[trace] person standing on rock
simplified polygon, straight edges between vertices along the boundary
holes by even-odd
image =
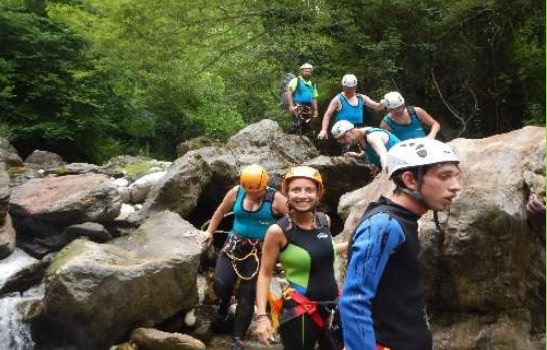
[[[283,266],[289,286],[284,290],[281,310],[279,331],[284,350],[313,350],[317,344],[321,350],[338,350],[341,345],[331,328],[339,292],[334,273],[334,262],[336,253],[346,252],[347,243],[334,244],[330,230],[330,218],[325,214],[315,210],[324,190],[322,178],[317,170],[308,166],[298,166],[290,169],[283,179],[281,189],[288,199],[289,213],[268,229],[264,242],[262,262],[257,284],[257,320],[256,333],[260,342],[270,345],[274,331],[270,317],[265,311],[273,272],[277,260]]]
[[[259,266],[262,242],[268,227],[288,211],[285,197],[279,192],[267,186],[269,176],[262,166],[254,164],[244,168],[240,175],[240,184],[229,190],[221,203],[214,212],[207,229],[202,235],[203,242],[209,247],[213,241],[213,235],[225,215],[233,210],[234,215],[234,221],[232,230],[218,258],[213,279],[213,290],[220,300],[220,304],[217,315],[219,321],[227,320],[230,302],[235,286],[239,282],[237,301],[231,345],[231,350],[241,350],[245,348],[243,341],[253,317],[256,289],[256,283]]]
[[[343,286],[340,301],[340,309],[346,350],[376,350],[380,349],[407,350],[432,350],[432,338],[425,309],[425,303],[419,263],[418,219],[429,210],[440,211],[449,209],[461,188],[459,181],[460,170],[458,157],[448,145],[434,139],[420,138],[403,141],[390,148],[387,155],[387,170],[396,187],[392,198],[381,197],[378,201],[369,205],[349,242],[347,274]]]

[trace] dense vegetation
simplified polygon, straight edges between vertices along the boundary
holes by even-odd
[[[9,138],[23,156],[38,148],[60,153],[65,159],[100,163],[115,154],[145,154],[172,160],[177,143],[201,135],[224,140],[247,124],[266,117],[277,120],[284,125],[288,120],[278,105],[278,83],[283,72],[294,71],[306,60],[316,67],[314,77],[319,86],[321,112],[338,89],[341,76],[351,71],[360,79],[360,90],[378,101],[387,90],[399,89],[410,103],[424,107],[443,123],[443,138],[486,136],[515,129],[527,124],[545,125],[545,2],[538,0],[391,0],[387,1],[373,0],[211,0],[202,2],[179,0],[0,0],[0,137]]]

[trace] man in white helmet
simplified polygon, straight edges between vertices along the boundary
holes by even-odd
[[[422,108],[414,106],[406,106],[403,96],[398,91],[392,91],[385,94],[381,102],[387,108],[388,112],[381,121],[380,127],[392,132],[401,140],[424,137],[434,139],[440,130],[440,124]],[[423,126],[429,127],[430,132],[426,135]]]
[[[303,133],[309,131],[309,127],[310,117],[318,117],[318,109],[317,100],[318,94],[316,86],[311,80],[311,78],[313,71],[313,67],[310,63],[305,63],[299,67],[299,76],[289,81],[285,93],[285,99],[288,110],[293,118],[293,126],[288,132],[295,132],[299,131]]]
[[[347,74],[343,76],[341,83],[342,87],[342,92],[336,95],[331,101],[323,117],[321,130],[317,137],[319,139],[327,139],[330,120],[333,114],[336,114],[335,118],[335,122],[342,120],[346,120],[359,127],[364,125],[364,107],[366,106],[378,111],[383,110],[384,106],[380,103],[375,101],[366,95],[362,94],[356,93],[358,80],[354,74]]]
[[[432,338],[427,318],[419,263],[418,219],[429,210],[440,211],[449,209],[461,187],[459,181],[460,170],[458,157],[449,146],[439,141],[426,138],[403,140],[388,151],[388,176],[394,181],[396,188],[391,199],[383,197],[369,205],[349,242],[347,275],[343,286],[340,307],[346,350],[375,350],[379,349],[414,350],[432,350]]]

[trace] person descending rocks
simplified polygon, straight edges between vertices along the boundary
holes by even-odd
[[[229,305],[235,286],[239,283],[234,323],[234,328],[232,333],[231,350],[244,350],[244,339],[253,317],[257,278],[262,244],[266,231],[278,218],[287,213],[286,199],[279,191],[267,186],[269,177],[265,169],[261,165],[253,164],[246,167],[241,171],[239,185],[229,190],[211,218],[208,228],[202,235],[202,241],[209,247],[212,243],[214,233],[226,214],[233,210],[234,216],[233,227],[222,249],[217,261],[213,281],[213,290],[220,300],[220,304],[217,315],[219,320],[225,320],[228,316]]]

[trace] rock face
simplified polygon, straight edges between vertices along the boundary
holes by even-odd
[[[85,174],[83,175],[71,175],[39,179],[32,179],[24,184],[12,189],[10,214],[20,218],[29,217],[55,223],[61,226],[76,224],[87,221],[94,222],[110,222],[120,214],[121,201],[116,188],[106,175],[98,174]]]
[[[304,164],[316,167],[320,170],[327,187],[326,195],[322,203],[322,209],[336,216],[336,207],[341,194],[370,182],[370,167],[353,159],[319,156],[319,151],[307,137],[285,134],[279,125],[271,120],[265,119],[243,129],[229,139],[226,145],[202,138],[191,140],[180,145],[177,151],[181,156],[171,167],[166,174],[150,193],[144,207],[144,215],[149,211],[168,209],[196,222],[202,222],[208,219],[229,189],[237,184],[240,171],[242,167],[255,163],[261,164],[268,172],[270,176],[269,186],[278,188],[283,175],[293,165]]]
[[[59,252],[46,274],[46,289],[44,303],[46,316],[62,325],[73,342],[86,349],[101,349],[124,339],[133,328],[141,326],[151,326],[183,310],[189,309],[197,303],[196,277],[201,249],[196,242],[197,230],[175,213],[166,211],[153,214],[130,236],[117,238],[106,244],[99,244],[79,239],[74,241]]]
[[[15,231],[12,225],[11,219],[8,213],[11,190],[9,186],[9,178],[5,168],[5,164],[0,161],[0,260],[10,255],[15,250]]]
[[[16,149],[13,147],[9,141],[1,137],[0,138],[0,161],[6,163],[8,167],[23,167],[23,162],[18,153]]]
[[[420,232],[426,292],[428,299],[428,310],[431,315],[436,346],[445,350],[490,348],[503,349],[532,349],[540,346],[534,337],[545,332],[545,252],[544,241],[527,224],[524,206],[530,190],[545,197],[545,129],[536,127],[526,127],[509,133],[478,140],[458,139],[449,143],[460,157],[462,191],[454,203],[449,216],[441,213],[440,218],[444,234],[438,233],[430,213],[421,218]],[[393,187],[389,180],[380,179],[340,200],[339,211],[344,212],[352,208],[346,221],[344,235],[349,236],[369,202],[376,199],[380,193],[388,195]]]

